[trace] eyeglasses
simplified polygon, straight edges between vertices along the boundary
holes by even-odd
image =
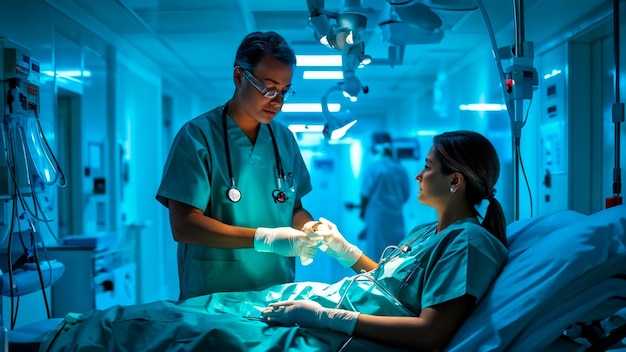
[[[296,92],[291,87],[283,91],[279,91],[275,89],[269,89],[258,79],[250,72],[247,70],[242,68],[245,78],[265,97],[270,99],[274,99],[279,95],[281,95],[283,101],[290,99]]]

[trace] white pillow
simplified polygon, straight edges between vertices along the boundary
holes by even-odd
[[[446,349],[450,351],[473,351],[496,350],[518,351],[540,350],[558,337],[566,327],[576,322],[585,320],[585,315],[600,306],[604,307],[603,302],[584,298],[588,288],[602,283],[621,271],[626,271],[626,205],[621,205],[587,216],[570,211],[563,211],[532,219],[518,221],[508,227],[510,252],[509,260],[488,294],[460,329]],[[582,303],[573,314],[558,315],[560,303],[575,301]]]

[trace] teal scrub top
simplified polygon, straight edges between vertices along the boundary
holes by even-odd
[[[280,123],[273,121],[270,124],[274,134],[283,168],[288,178],[281,186],[289,198],[283,203],[276,203],[271,194],[277,187],[275,152],[268,127],[262,124],[255,145],[251,143],[241,128],[228,115],[226,120],[233,176],[241,195],[241,200],[235,204],[225,197],[230,183],[223,133],[222,114],[224,105],[188,121],[178,132],[171,147],[164,169],[156,199],[167,207],[170,199],[201,209],[208,216],[230,225],[254,228],[291,226],[295,202],[311,191],[310,176],[292,132]],[[179,242],[177,254],[180,290],[180,299],[216,292],[258,290],[277,284],[292,282],[295,276],[295,261],[293,257],[284,257],[273,253],[257,252],[253,248],[237,249],[214,248]]]
[[[401,302],[417,316],[424,309],[468,294],[476,298],[477,305],[485,295],[507,261],[508,250],[498,239],[481,226],[475,218],[466,218],[455,222],[439,233],[435,234],[437,223],[415,227],[407,236],[399,246],[407,245],[412,249],[404,252],[397,249],[388,255],[386,260],[377,268],[373,274],[377,281],[389,290]]]

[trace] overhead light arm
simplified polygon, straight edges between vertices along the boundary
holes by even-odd
[[[322,114],[326,121],[323,130],[323,134],[326,139],[338,139],[344,136],[348,129],[354,125],[357,121],[357,118],[350,111],[340,112],[334,115],[329,112],[328,105],[328,95],[333,92],[343,90],[342,84],[340,83],[330,87],[321,98]]]

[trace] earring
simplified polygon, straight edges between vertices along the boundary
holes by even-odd
[[[456,191],[454,187],[450,187],[449,190],[450,192],[454,193]]]

